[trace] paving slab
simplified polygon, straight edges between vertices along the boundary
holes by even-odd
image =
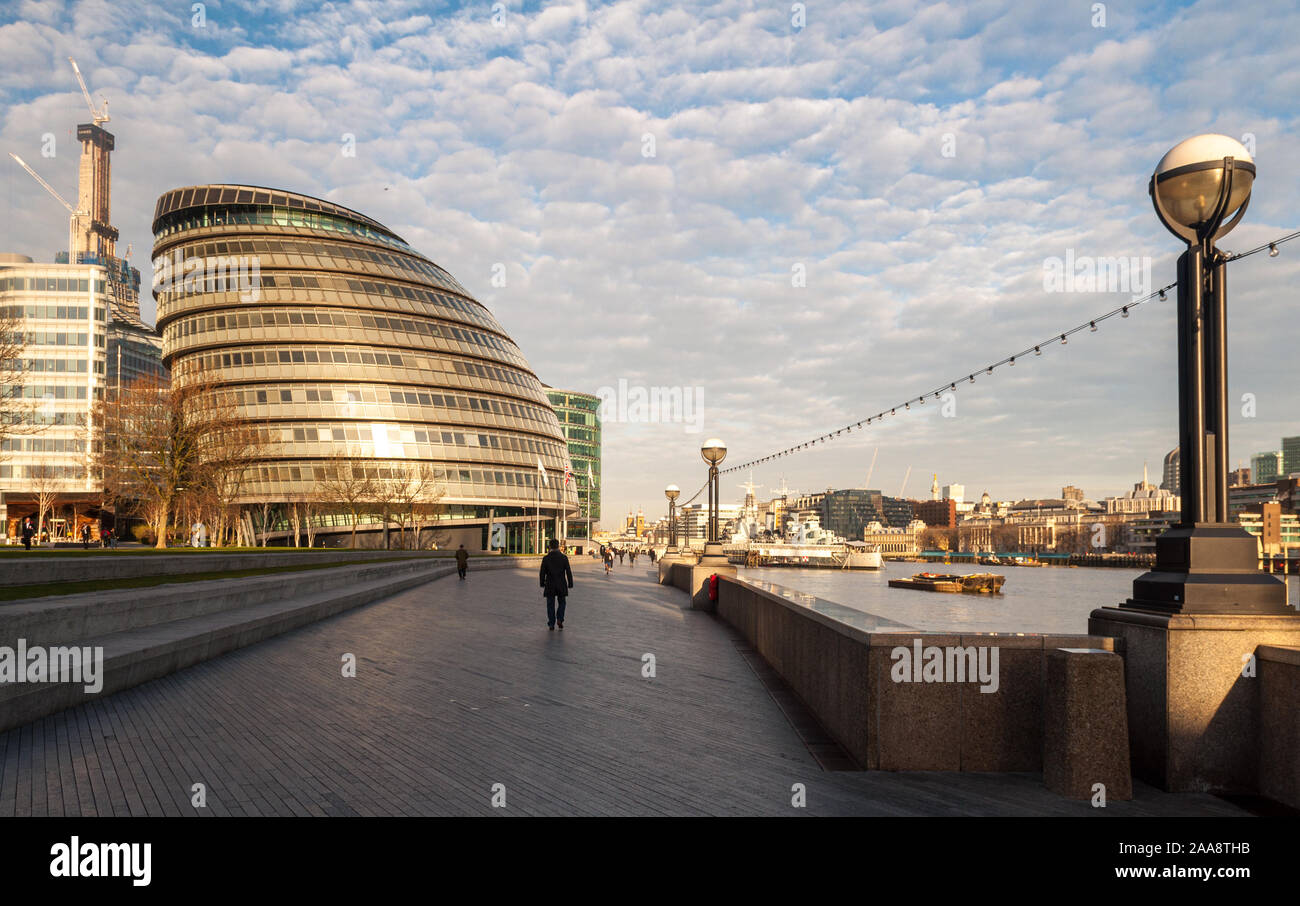
[[[575,583],[563,632],[546,630],[544,600],[532,569],[473,572],[465,582],[450,576],[0,734],[0,815],[599,815],[1164,815],[1245,815],[1234,806],[1206,794],[1166,794],[1137,783],[1133,800],[1098,809],[1051,794],[1036,774],[824,771],[729,627],[704,612],[692,611],[680,590],[658,585],[648,568],[617,567],[609,578],[597,564],[574,557]],[[195,782],[206,785],[207,810],[189,804]],[[806,789],[806,808],[792,806],[794,784]],[[355,656],[356,677],[343,677],[343,655]],[[505,790],[505,808],[493,808],[494,791]],[[644,676],[648,655],[653,655],[654,677]]]

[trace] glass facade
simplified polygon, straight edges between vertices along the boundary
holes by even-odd
[[[22,370],[21,380],[6,383],[1,390],[11,397],[5,407],[6,417],[14,422],[0,442],[0,529],[9,537],[16,536],[19,520],[29,516],[37,523],[38,498],[58,499],[57,534],[72,527],[63,508],[83,506],[92,500],[95,492],[88,465],[94,435],[93,410],[104,391],[110,301],[105,271],[97,266],[35,263],[23,256],[5,255],[0,262],[0,317],[10,319],[25,344],[19,361],[2,363],[0,367]]]
[[[1300,435],[1291,437],[1283,437],[1281,441],[1282,451],[1281,477],[1287,477],[1300,472]]]
[[[155,263],[166,262],[172,273],[154,286],[164,359],[175,383],[202,382],[260,430],[261,448],[240,502],[280,502],[310,496],[339,459],[349,461],[378,481],[430,468],[436,474],[444,520],[486,526],[489,519],[507,522],[511,537],[531,527],[539,507],[542,522],[577,513],[577,494],[561,480],[570,462],[564,435],[538,378],[497,320],[452,277],[379,222],[331,202],[279,190],[244,186],[199,186],[172,190],[158,199],[153,226]],[[547,470],[547,483],[541,483],[538,462]]]
[[[826,529],[847,539],[861,539],[864,526],[876,520],[889,528],[906,528],[913,518],[912,504],[908,500],[886,496],[877,490],[853,489],[843,489],[826,493],[818,504],[821,526]]]
[[[556,390],[548,387],[546,392],[566,439],[577,489],[580,513],[576,522],[571,519],[568,529],[568,538],[588,538],[588,523],[593,531],[597,530],[601,512],[601,424],[599,416],[600,397],[573,391]]]

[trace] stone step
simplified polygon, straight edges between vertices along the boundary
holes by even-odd
[[[232,571],[277,566],[291,566],[334,561],[364,561],[402,556],[415,556],[433,559],[451,556],[451,552],[427,552],[335,549],[295,552],[193,552],[169,554],[155,553],[133,555],[125,553],[88,554],[83,556],[44,556],[7,553],[0,560],[0,586],[33,585],[56,583]]]
[[[455,568],[445,561],[420,558],[245,577],[172,583],[144,588],[133,588],[46,597],[0,604],[0,644],[10,644],[22,637],[31,645],[75,644],[82,640],[298,595],[306,595],[339,585],[430,569]]]
[[[251,604],[246,597],[243,606],[213,611],[94,637],[66,637],[49,643],[103,648],[102,689],[87,693],[82,683],[0,683],[0,732],[35,721],[42,717],[152,680],[359,606],[391,597],[402,591],[455,573],[455,564],[423,560],[313,571],[321,579],[307,588],[300,573],[272,577],[282,593]],[[473,569],[537,569],[540,558],[475,559]],[[192,583],[187,588],[228,582],[243,587],[261,578]],[[15,645],[16,637],[0,636],[0,644]]]

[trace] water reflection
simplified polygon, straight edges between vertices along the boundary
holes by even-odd
[[[812,594],[800,591],[743,573],[739,578],[745,583],[865,632],[900,631],[918,631],[916,628],[860,609],[848,607]],[[811,572],[802,570],[796,572]]]
[[[1036,568],[951,565],[887,562],[883,571],[861,571],[778,569],[741,569],[741,578],[785,597],[814,598],[809,608],[820,610],[830,605],[854,612],[876,627],[934,631],[989,632],[1013,634],[1039,633],[1086,634],[1088,614],[1097,607],[1118,605],[1131,594],[1133,580],[1144,571],[1133,569],[1048,567]],[[923,570],[965,574],[994,571],[1008,577],[1000,595],[944,594],[888,587],[887,579],[908,577]]]

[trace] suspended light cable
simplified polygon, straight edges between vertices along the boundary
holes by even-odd
[[[992,375],[995,369],[1003,366],[1014,367],[1017,359],[1031,354],[1041,356],[1045,347],[1055,344],[1066,345],[1070,336],[1084,331],[1098,333],[1098,324],[1116,316],[1127,319],[1132,310],[1150,301],[1167,299],[1167,292],[1178,287],[1175,281],[1143,297],[1130,301],[1119,307],[1095,317],[988,365],[983,369],[987,375]],[[912,401],[923,405],[926,396],[933,394],[939,400],[943,392],[955,392],[959,381],[975,382],[976,371],[971,371],[966,377],[944,382],[938,388],[908,399],[875,415],[853,423],[810,441],[720,470],[720,474],[736,472],[798,452],[821,441],[825,442],[846,431],[882,420],[886,414],[894,416],[899,408],[909,412]],[[1300,231],[1296,231],[1243,252],[1225,255],[1228,262],[1235,261],[1266,251],[1273,257],[1278,257],[1278,245],[1300,237]]]

